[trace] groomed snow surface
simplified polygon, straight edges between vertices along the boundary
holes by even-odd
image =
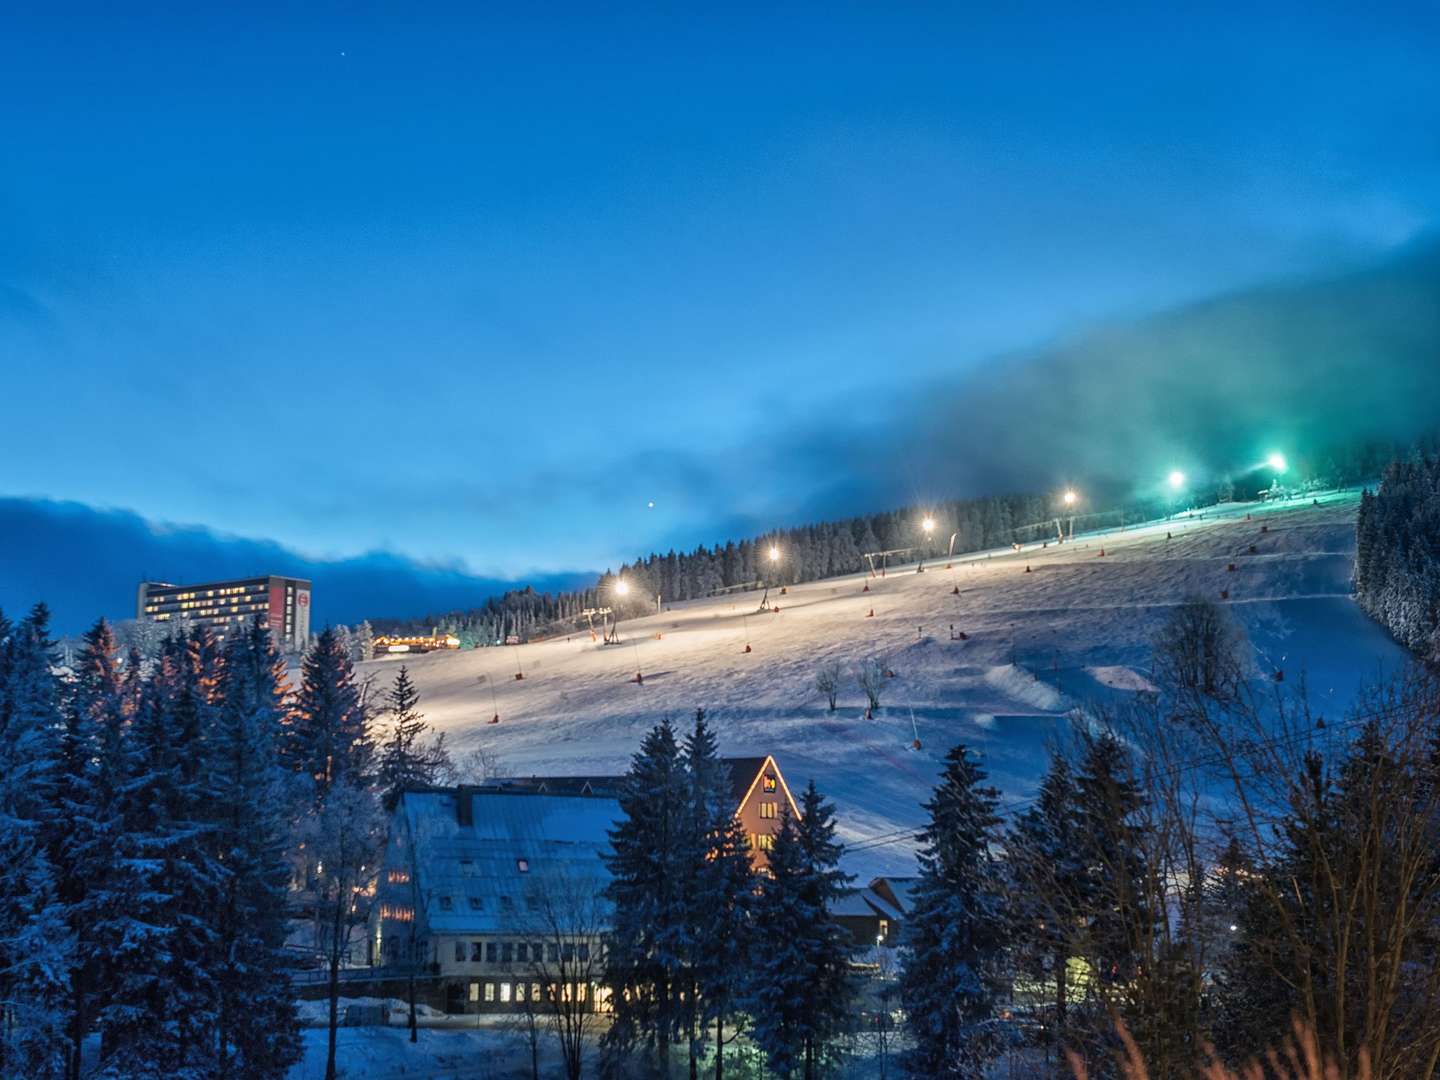
[[[1342,713],[1361,683],[1403,660],[1401,652],[1351,601],[1356,491],[1286,504],[1241,504],[1126,531],[1080,536],[1068,544],[997,552],[898,568],[879,580],[859,575],[770,591],[779,613],[758,614],[759,592],[686,603],[620,625],[621,645],[598,645],[585,633],[519,646],[413,656],[361,664],[383,690],[402,661],[420,688],[422,711],[459,753],[483,743],[512,775],[624,772],[645,731],[666,716],[684,727],[697,706],[705,707],[727,755],[773,754],[796,791],[812,778],[837,807],[840,838],[855,847],[845,868],[859,876],[914,873],[911,839],[945,752],[959,741],[982,753],[1004,800],[1028,798],[1044,766],[1046,745],[1076,706],[1124,699],[1150,688],[1149,643],[1172,607],[1193,593],[1225,602],[1247,630],[1259,672],[1285,671],[1287,684],[1306,674],[1312,697],[1326,714]],[[889,668],[880,709],[869,720],[852,669],[870,656]],[[845,669],[838,710],[832,714],[812,684],[818,666],[833,659]]]

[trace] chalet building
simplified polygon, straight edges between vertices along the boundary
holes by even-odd
[[[758,870],[768,866],[768,855],[785,809],[794,817],[799,817],[798,806],[774,758],[768,755],[761,757],[733,757],[721,759],[729,766],[736,818],[741,822],[751,849],[753,863]],[[509,778],[493,782],[503,790],[528,791],[544,794],[617,797],[625,777],[593,775]]]
[[[611,922],[603,893],[610,879],[601,856],[608,847],[608,831],[622,815],[614,798],[599,794],[465,786],[405,791],[395,809],[368,930],[369,960],[384,983],[382,993],[401,998],[410,973],[417,973],[423,1002],[450,1013],[549,1011],[554,996],[600,1011],[607,1009],[607,991],[601,984],[603,968],[602,937]]]
[[[547,1011],[556,994],[565,1002],[602,1011],[609,1007],[603,982],[603,939],[611,923],[604,892],[611,879],[602,857],[609,847],[608,833],[623,816],[617,798],[622,776],[561,776],[500,779],[479,787],[427,788],[403,792],[392,815],[385,855],[367,928],[367,952],[378,995],[403,998],[412,972],[424,1003],[450,1013],[522,1013],[532,1009]],[[764,868],[784,811],[799,812],[773,757],[728,758],[736,816],[746,830],[755,867]]]
[[[855,945],[860,948],[870,948],[877,945],[892,947],[899,945],[900,932],[909,909],[910,891],[918,879],[911,877],[876,877],[865,888],[851,890],[835,902],[829,910],[837,922],[849,932]]]

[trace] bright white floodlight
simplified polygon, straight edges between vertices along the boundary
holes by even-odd
[[[1168,477],[1168,483],[1172,489],[1178,490],[1184,486],[1185,480],[1185,475],[1177,470],[1171,472]]]
[[[926,517],[922,522],[922,529],[928,534],[934,531],[935,525],[934,519],[930,517]]]
[[[774,545],[770,545],[768,552],[768,557],[771,562],[775,562],[779,560],[780,554],[778,547]]]
[[[1076,503],[1078,496],[1076,492],[1072,490],[1066,490],[1063,495],[1063,500],[1066,506],[1072,506]]]
[[[624,596],[628,594],[629,590],[629,584],[622,579],[615,582],[614,588],[617,595]]]
[[[1286,471],[1287,467],[1287,463],[1285,458],[1282,454],[1278,453],[1271,453],[1267,458],[1267,463],[1268,467],[1278,473],[1282,473]]]

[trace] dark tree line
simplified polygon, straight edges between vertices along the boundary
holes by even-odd
[[[363,869],[376,866],[382,827],[377,795],[386,786],[428,781],[448,762],[441,742],[424,740],[412,686],[400,679],[381,711],[368,704],[336,634],[323,632],[305,659],[300,686],[293,695],[268,628],[258,621],[221,644],[201,625],[174,632],[148,661],[134,648],[122,654],[106,621],[95,623],[65,668],[58,665],[43,604],[16,625],[0,616],[0,1076],[78,1080],[86,1038],[98,1034],[100,1078],[283,1078],[301,1053],[286,937],[305,920],[320,928],[314,944],[338,962],[363,911]],[[369,731],[377,712],[393,713],[392,735],[377,749]]]
[[[912,904],[902,941],[900,989],[912,1045],[905,1061],[911,1076],[985,1077],[997,1053],[1024,1035],[1000,1019],[1012,1007],[1036,1021],[1052,1075],[1072,1076],[1067,1051],[1087,1061],[1090,1077],[1119,1076],[1117,1021],[1126,1025],[1153,1078],[1199,1076],[1209,1047],[1237,1067],[1287,1043],[1298,1019],[1340,1076],[1430,1080],[1440,1069],[1440,759],[1440,681],[1420,667],[1397,675],[1365,695],[1348,716],[1324,718],[1310,711],[1303,692],[1258,687],[1229,675],[1242,663],[1243,641],[1224,613],[1197,601],[1179,606],[1156,646],[1180,657],[1211,656],[1223,678],[1183,663],[1162,664],[1163,689],[1120,711],[1088,715],[1054,751],[1037,795],[1002,824],[995,792],[965,747],[953,749],[930,803]]]
[[[39,605],[19,625],[0,622],[0,834],[6,876],[0,883],[0,1000],[5,1001],[0,1073],[9,1076],[78,1078],[82,1044],[92,1030],[100,1034],[101,1077],[280,1077],[299,1056],[292,990],[283,968],[289,866],[278,754],[282,738],[281,681],[284,669],[263,626],[236,636],[223,651],[204,629],[169,640],[147,671],[135,653],[123,661],[103,620],[86,635],[73,672],[64,678],[53,668],[46,609]]]
[[[567,593],[540,593],[531,588],[513,590],[466,611],[427,614],[423,618],[373,620],[376,632],[426,632],[435,627],[457,635],[465,648],[504,643],[512,635],[523,641],[542,634],[572,631],[584,625],[583,610],[610,606],[629,616],[655,610],[656,601],[683,601],[706,597],[722,589],[795,584],[863,571],[867,552],[911,548],[927,557],[948,553],[953,535],[956,555],[1055,537],[1055,520],[1069,515],[1053,494],[1030,493],[948,500],[783,529],[752,538],[646,555],[602,575],[594,587]],[[1356,484],[1374,478],[1395,454],[1395,444],[1377,441],[1349,443],[1293,455],[1285,482],[1301,487]],[[1092,525],[1111,526],[1159,517],[1176,509],[1165,492],[1092,491],[1081,509]],[[1256,498],[1271,482],[1270,474],[1258,466],[1249,470],[1216,477],[1186,494],[1186,506],[1204,507],[1220,501]],[[625,597],[617,596],[612,585],[622,577],[632,586]],[[928,533],[921,525],[927,517],[934,523]],[[772,545],[779,553],[778,561],[768,558]]]
[[[1432,662],[1440,662],[1440,456],[1417,455],[1411,459],[1390,463],[1376,491],[1363,493],[1357,526],[1356,595],[1360,605],[1406,647]]]
[[[612,1076],[669,1075],[673,1056],[682,1053],[694,1078],[709,1050],[716,1080],[724,1075],[726,1045],[745,1024],[776,1076],[816,1078],[831,1057],[833,1039],[843,1030],[852,999],[848,939],[829,912],[848,881],[838,869],[841,848],[834,838],[833,809],[810,784],[801,798],[798,817],[784,809],[764,874],[753,873],[748,845],[733,804],[728,766],[718,757],[715,739],[701,712],[682,741],[667,720],[648,733],[625,778],[620,797],[622,819],[612,831],[607,896],[613,912],[604,973],[615,1017],[602,1042],[605,1070]]]

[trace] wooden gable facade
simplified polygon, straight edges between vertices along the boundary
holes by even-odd
[[[753,863],[758,871],[768,867],[768,852],[773,845],[774,835],[779,829],[783,813],[787,810],[792,817],[799,818],[798,806],[773,756],[725,759],[730,768],[737,817],[744,830],[751,849]]]

